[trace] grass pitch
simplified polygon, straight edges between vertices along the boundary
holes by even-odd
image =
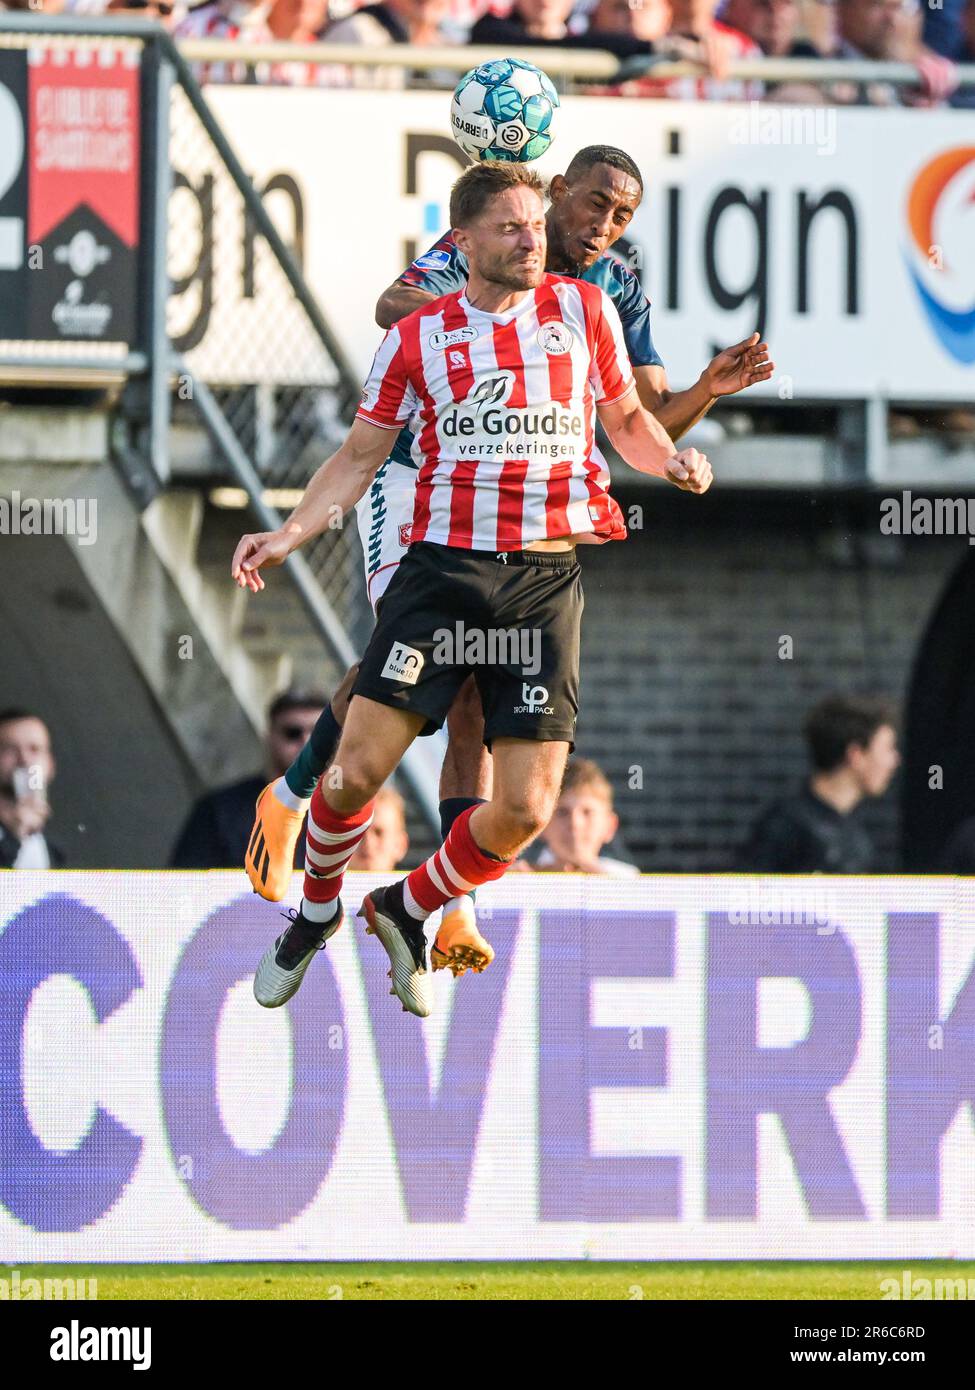
[[[520,1300],[724,1300],[881,1299],[881,1280],[900,1279],[907,1264],[916,1278],[975,1281],[975,1263],[907,1261],[895,1262],[601,1263],[577,1262],[499,1263],[397,1263],[150,1265],[56,1265],[18,1266],[20,1279],[97,1279],[97,1301],[136,1300]],[[0,1268],[0,1277],[9,1279],[12,1271]]]

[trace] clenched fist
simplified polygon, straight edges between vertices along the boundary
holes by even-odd
[[[679,488],[697,494],[702,494],[708,490],[713,480],[713,473],[708,457],[692,447],[681,451],[666,464],[666,478]]]

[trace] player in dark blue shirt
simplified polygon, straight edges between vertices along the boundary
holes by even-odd
[[[644,195],[643,177],[633,160],[620,149],[591,145],[576,153],[564,175],[554,176],[549,189],[550,205],[547,215],[547,271],[577,277],[600,285],[616,306],[641,402],[676,441],[711,408],[716,399],[770,378],[773,370],[766,343],[759,343],[757,334],[715,356],[691,388],[673,393],[651,333],[651,307],[638,278],[609,250],[631,223]],[[366,570],[367,592],[374,607],[378,603],[409,543],[417,461],[411,457],[413,433],[405,428],[397,437],[391,455],[356,508]],[[449,231],[402,273],[377,301],[377,324],[386,329],[425,303],[465,287],[468,264]]]
[[[564,174],[551,179],[547,220],[548,254],[546,268],[551,273],[569,275],[598,284],[610,296],[619,314],[641,402],[676,441],[719,399],[772,377],[767,344],[759,342],[757,333],[715,356],[691,388],[673,393],[669,387],[663,361],[654,344],[651,329],[651,307],[635,274],[608,252],[630,224],[644,196],[642,174],[626,153],[609,146],[589,146],[578,152]],[[425,302],[464,287],[467,277],[466,261],[448,231],[383,293],[377,306],[377,321],[385,330]],[[408,431],[399,436],[392,459],[411,467]]]

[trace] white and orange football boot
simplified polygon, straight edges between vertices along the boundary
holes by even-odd
[[[495,953],[493,948],[478,930],[473,899],[466,895],[453,901],[444,908],[443,917],[430,954],[433,971],[449,968],[456,979],[468,969],[481,974],[493,960]]]
[[[256,803],[256,817],[245,855],[245,868],[252,887],[264,899],[274,902],[282,900],[288,891],[294,869],[294,855],[309,803],[302,803],[296,810],[283,805],[273,793],[274,782],[264,788]]]

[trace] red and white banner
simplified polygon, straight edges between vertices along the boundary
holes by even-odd
[[[0,206],[0,256],[0,336],[9,339],[134,342],[138,326],[138,266],[140,203],[140,53],[138,45],[62,43],[0,53]]]

